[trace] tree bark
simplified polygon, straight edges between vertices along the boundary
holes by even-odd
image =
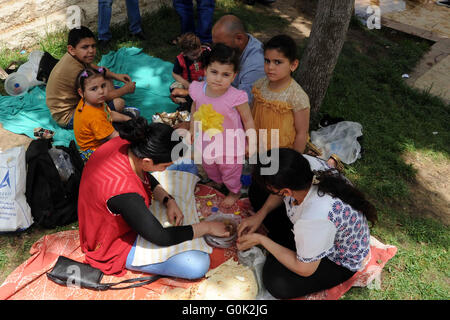
[[[300,61],[299,70],[296,75],[296,79],[308,95],[310,100],[311,108],[311,118],[313,119],[317,117],[322,102],[324,98],[336,64],[345,40],[351,18],[354,0],[318,0],[316,12],[308,42]]]

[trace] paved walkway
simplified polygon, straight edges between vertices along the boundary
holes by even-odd
[[[422,59],[415,68],[406,81],[410,86],[427,91],[442,98],[448,103],[450,103],[450,8],[442,6],[436,5],[434,1],[417,1],[379,0],[385,2],[406,3],[405,10],[385,13],[381,12],[381,25],[436,42],[431,49]]]
[[[411,73],[406,81],[406,83],[413,87],[428,91],[432,94],[443,98],[446,102],[450,103],[450,19],[450,8],[437,5],[434,0],[355,0],[355,13],[364,20],[368,18],[367,10],[368,6],[375,6],[380,9],[381,19],[381,27],[387,27],[396,30],[435,42],[431,49],[422,59]]]
[[[430,51],[425,55],[416,67],[410,77],[407,81],[408,84],[419,89],[428,90],[433,94],[441,97],[448,103],[450,103],[450,39],[444,39],[437,42],[432,46]]]

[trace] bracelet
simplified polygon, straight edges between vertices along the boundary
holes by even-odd
[[[174,200],[174,199],[169,193],[168,195],[164,197],[162,202],[166,207],[168,202],[171,198],[172,199]]]

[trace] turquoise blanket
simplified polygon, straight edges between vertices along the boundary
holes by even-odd
[[[169,87],[173,80],[172,75],[173,64],[143,53],[141,49],[133,47],[129,48],[121,48],[116,52],[112,51],[102,57],[99,65],[105,66],[115,73],[127,73],[136,83],[136,91],[132,94],[128,94],[123,97],[127,105],[136,107],[141,110],[141,115],[151,121],[151,117],[157,112],[174,112],[177,106],[169,99]],[[0,96],[0,121],[6,130],[19,134],[24,134],[33,138],[34,128],[41,127],[55,131],[54,144],[68,146],[71,140],[75,140],[73,131],[60,128],[52,118],[45,102],[45,86],[31,88],[25,95],[17,97],[9,96]],[[120,86],[121,82],[114,83]]]

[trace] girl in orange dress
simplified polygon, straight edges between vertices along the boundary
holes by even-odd
[[[80,154],[85,163],[99,146],[118,135],[112,124],[113,121],[126,121],[131,119],[129,116],[110,110],[105,100],[108,93],[107,81],[105,75],[106,71],[103,67],[98,69],[88,68],[81,71],[77,77],[77,91],[81,98],[78,104],[74,115],[73,126],[75,138],[80,150]]]

